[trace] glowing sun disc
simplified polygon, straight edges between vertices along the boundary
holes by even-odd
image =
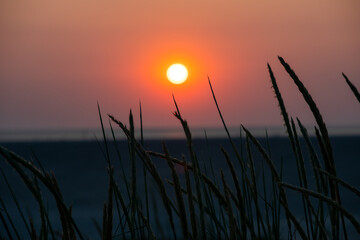
[[[188,72],[187,68],[184,65],[177,63],[170,66],[167,71],[167,77],[169,80],[171,82],[175,84],[180,84],[186,81],[186,80],[188,76]]]

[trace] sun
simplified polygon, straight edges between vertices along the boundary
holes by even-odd
[[[186,67],[182,64],[178,63],[175,63],[170,66],[167,71],[167,77],[169,81],[175,84],[180,84],[185,82],[188,76],[188,71]]]

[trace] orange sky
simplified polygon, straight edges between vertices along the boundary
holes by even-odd
[[[163,0],[145,1],[38,1],[1,1],[0,6],[0,130],[13,129],[94,128],[99,127],[96,104],[98,100],[104,113],[113,113],[119,120],[126,121],[131,107],[137,117],[139,98],[142,102],[145,127],[162,127],[180,126],[171,113],[175,109],[171,99],[174,92],[182,113],[192,127],[208,127],[221,125],[207,82],[207,75],[210,76],[226,121],[230,125],[264,126],[283,125],[271,86],[266,66],[267,61],[272,66],[289,113],[308,124],[313,122],[311,115],[295,86],[277,61],[277,55],[283,56],[296,71],[316,101],[328,125],[360,125],[359,105],[340,75],[343,71],[360,90],[360,4],[359,0],[329,1],[266,1],[167,1]],[[166,80],[166,69],[172,62],[183,62],[189,69],[189,80],[183,85],[173,85]]]

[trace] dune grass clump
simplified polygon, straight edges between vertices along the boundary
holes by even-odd
[[[154,239],[158,238],[187,239],[349,239],[348,228],[353,228],[360,235],[360,221],[342,205],[340,189],[344,188],[353,193],[355,197],[360,199],[360,191],[337,176],[336,165],[326,124],[313,98],[288,63],[279,57],[280,62],[298,88],[316,120],[315,133],[320,156],[316,151],[306,129],[298,118],[294,119],[288,114],[275,77],[270,65],[268,69],[272,86],[277,99],[295,161],[299,185],[295,185],[285,182],[282,177],[282,167],[275,163],[267,146],[263,146],[245,126],[241,126],[241,133],[245,133],[244,144],[239,149],[229,132],[216,98],[213,88],[209,79],[210,90],[233,152],[231,154],[221,147],[223,158],[216,160],[226,162],[230,175],[225,178],[223,169],[214,170],[212,162],[202,165],[194,146],[190,127],[181,114],[174,95],[173,99],[175,107],[174,116],[179,120],[185,135],[188,151],[181,159],[171,156],[165,143],[162,146],[163,152],[155,152],[145,149],[142,126],[141,103],[140,107],[140,122],[141,140],[135,138],[135,126],[131,110],[129,116],[129,127],[109,114],[111,137],[116,144],[116,136],[113,124],[117,126],[127,139],[129,152],[130,172],[126,172],[119,148],[116,148],[120,169],[114,169],[104,128],[102,116],[99,108],[99,115],[103,134],[109,179],[107,200],[103,207],[102,227],[98,226],[99,236],[103,239]],[[71,214],[71,208],[67,205],[53,174],[44,170],[39,162],[39,168],[33,163],[0,146],[0,154],[14,169],[30,191],[39,205],[41,222],[40,230],[35,227],[32,219],[26,219],[23,209],[11,188],[3,171],[2,173],[27,231],[26,236],[21,236],[7,211],[5,203],[1,199],[0,219],[6,232],[2,238],[13,239],[29,238],[34,239],[86,239],[86,233],[80,230]],[[40,184],[46,187],[53,197],[56,203],[61,224],[61,231],[55,231],[48,215],[40,189]],[[156,186],[157,192],[156,201],[160,202],[170,227],[165,235],[159,229],[164,228],[154,216],[156,210],[150,209],[155,203],[149,197],[149,182]],[[294,208],[288,200],[289,191],[295,191],[301,200],[301,206],[294,206],[301,210],[301,214],[295,213]],[[172,179],[164,179],[157,168],[156,161],[166,161]],[[355,97],[360,101],[360,94],[344,73],[343,75]],[[261,156],[264,168],[256,167],[253,158],[255,151]],[[120,182],[114,176],[114,171],[119,171],[122,177]],[[142,172],[144,182],[139,182],[137,172]],[[306,149],[301,149],[300,138],[305,141]],[[306,168],[306,161],[310,161],[311,171]],[[184,171],[181,177],[178,172],[179,167]],[[144,191],[144,198],[139,197],[140,191]],[[309,155],[309,160],[303,156],[305,152]],[[125,186],[125,191],[121,190],[121,186]]]

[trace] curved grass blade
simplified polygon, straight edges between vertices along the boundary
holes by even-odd
[[[14,239],[13,238],[10,230],[7,224],[7,222],[6,222],[1,210],[0,211],[0,218],[3,223],[3,225],[8,236],[10,240]]]
[[[339,178],[334,176],[320,168],[318,168],[315,170],[325,175],[331,179],[339,183],[351,191],[359,197],[360,197],[360,190],[354,186],[353,186],[350,184]]]
[[[229,195],[229,190],[225,180],[224,175],[222,169],[220,169],[221,177],[224,189],[224,193],[226,201],[226,210],[228,215],[229,221],[230,239],[230,240],[234,240],[237,239],[237,236],[241,236],[241,235],[238,229],[237,230],[236,222],[235,218],[233,214],[231,203]],[[241,239],[244,237],[240,237]]]
[[[200,186],[201,182],[202,182],[201,177],[200,167],[196,156],[193,147],[192,135],[186,120],[183,119],[181,115],[177,104],[174,96],[173,94],[173,99],[176,109],[175,113],[174,111],[174,116],[179,120],[183,128],[184,132],[186,136],[188,148],[189,149],[190,157],[192,161],[194,169],[193,170],[195,181],[195,186],[197,197],[199,200],[198,205],[199,203],[200,215],[200,227],[199,238],[202,239],[206,239],[205,229],[204,208],[202,198],[202,194]]]
[[[31,162],[27,161],[14,153],[1,146],[0,147],[0,153],[14,168],[18,173],[18,174],[22,174],[23,170],[20,168],[19,164],[21,165],[32,172],[37,178],[41,180],[41,181],[53,195],[56,201],[58,201],[61,206],[63,207],[64,211],[63,213],[77,233],[80,239],[83,239],[82,235],[73,219],[69,210],[68,210],[60,193],[53,184],[50,180],[48,176],[44,176],[41,171],[42,170],[37,169]],[[31,191],[31,189],[35,191],[36,192],[31,182],[27,182],[27,186]],[[27,178],[23,178],[23,180],[25,179]]]
[[[172,210],[172,203],[167,194],[165,188],[163,181],[156,168],[149,155],[139,143],[134,139],[133,138],[136,149],[135,149],[140,157],[144,164],[147,168],[154,179],[156,183],[160,190],[160,195],[163,201],[165,209],[169,217],[171,227],[173,231],[173,236],[175,240],[176,238],[175,227],[173,219]],[[131,131],[127,129],[126,126],[114,117],[112,115],[108,114],[109,118],[121,128],[121,129],[125,134],[128,139],[132,138],[131,137]]]
[[[318,108],[313,99],[304,85],[300,80],[288,63],[286,63],[282,57],[278,57],[280,62],[293,80],[302,94],[305,100],[313,114],[318,126],[321,133],[322,138],[324,142],[327,155],[330,167],[327,171],[329,171],[332,175],[336,176],[336,172],[335,163],[332,151],[332,148],[326,125],[320,112]],[[339,189],[337,184],[330,180],[330,185],[331,195],[333,200],[337,201],[341,204]],[[336,233],[333,237],[335,238],[339,238],[339,230],[338,217],[336,216],[336,224],[334,225]],[[345,224],[343,216],[341,215],[342,224],[344,229],[345,237],[347,240]]]
[[[2,174],[6,184],[11,194],[12,198],[23,221],[27,231],[30,237],[31,233],[31,232],[26,220],[25,219],[23,212],[21,209],[20,205],[10,185],[4,172],[2,168],[0,166],[0,170]]]
[[[18,232],[15,226],[14,225],[14,224],[11,217],[10,216],[5,205],[2,200],[0,196],[0,203],[1,205],[0,212],[3,211],[4,211],[7,217],[14,232],[18,239],[20,239],[19,233]],[[5,230],[8,231],[8,229]],[[5,222],[4,223],[5,225]]]
[[[181,227],[183,233],[183,237],[184,239],[188,239],[189,237],[187,225],[186,215],[184,203],[182,195],[181,187],[180,182],[173,163],[170,159],[167,159],[167,162],[171,170],[173,182],[174,184],[174,188],[176,196],[178,210],[180,219]],[[166,156],[170,156],[169,155],[168,151],[164,142],[163,143],[163,148],[165,155]]]
[[[281,178],[279,174],[276,169],[274,164],[260,144],[247,129],[243,126],[242,127],[250,139],[255,145],[258,149],[261,154],[268,165],[269,166],[273,176],[278,185],[280,193],[280,199],[279,197],[280,202],[284,209],[287,217],[287,221],[289,229],[289,232],[291,232],[291,227],[290,220],[293,222],[296,229],[299,233],[302,238],[304,239],[308,239],[307,235],[306,234],[300,224],[295,217],[291,212],[289,209],[285,191],[283,187],[277,183],[281,182]]]
[[[355,217],[351,214],[345,209],[339,203],[324,195],[310,190],[308,189],[298,187],[287,183],[281,182],[279,182],[280,185],[287,188],[294,190],[301,193],[302,194],[309,195],[327,202],[328,203],[335,207],[340,211],[341,211],[344,216],[348,218],[348,219],[354,226],[360,235],[360,224]]]
[[[350,88],[355,96],[359,102],[360,104],[360,94],[357,89],[344,73],[342,73],[342,74]]]

